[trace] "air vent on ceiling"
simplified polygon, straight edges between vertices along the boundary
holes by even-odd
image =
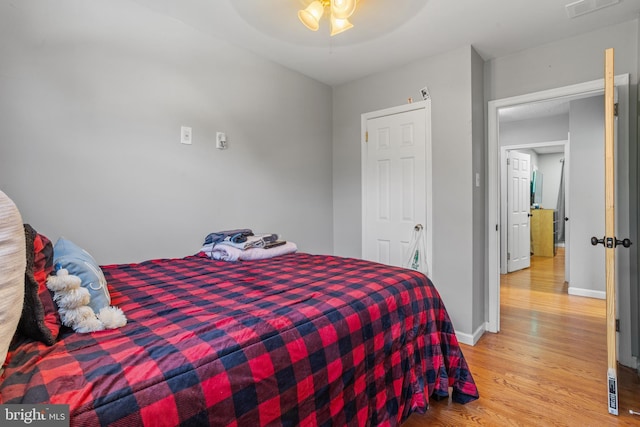
[[[595,11],[599,9],[619,3],[620,0],[579,0],[568,4],[565,6],[567,14],[569,18],[573,18]]]

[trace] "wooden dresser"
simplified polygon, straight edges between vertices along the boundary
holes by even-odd
[[[532,216],[530,225],[531,229],[531,251],[534,256],[538,256],[553,257],[557,251],[555,245],[557,229],[557,219],[556,210],[550,209],[531,209]]]

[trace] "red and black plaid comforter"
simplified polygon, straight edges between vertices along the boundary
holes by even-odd
[[[427,410],[429,395],[446,396],[451,386],[453,400],[463,404],[479,396],[441,299],[432,284],[420,273],[354,259],[303,254],[292,254],[267,260],[230,263],[194,256],[181,259],[148,261],[139,264],[104,266],[112,297],[112,304],[124,309],[129,323],[121,329],[85,334],[67,333],[52,347],[25,339],[15,342],[0,390],[3,403],[69,403],[73,425],[224,426],[292,425],[397,425],[412,412]]]

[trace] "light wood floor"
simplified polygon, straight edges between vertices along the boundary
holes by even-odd
[[[485,425],[490,426],[640,426],[640,416],[628,414],[630,409],[640,412],[640,382],[636,371],[620,366],[618,374],[620,416],[609,415],[607,410],[605,301],[568,295],[564,279],[564,254],[561,249],[554,258],[532,257],[532,268],[501,276],[501,332],[497,334],[486,333],[475,346],[461,346],[479,390],[480,399],[462,406],[448,401],[433,402],[425,415],[413,414],[402,427]]]

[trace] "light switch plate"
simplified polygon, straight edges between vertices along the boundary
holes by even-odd
[[[192,127],[182,126],[181,129],[181,135],[180,142],[183,144],[192,144]]]

